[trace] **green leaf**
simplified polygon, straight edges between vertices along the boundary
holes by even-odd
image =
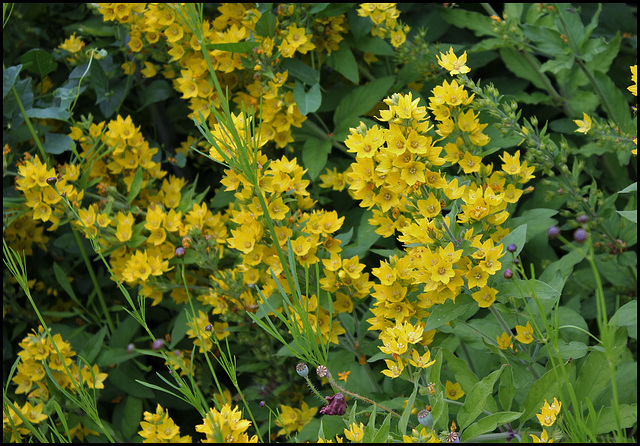
[[[587,345],[581,342],[576,341],[572,341],[568,343],[560,338],[558,341],[558,349],[560,354],[563,361],[567,361],[570,359],[578,359],[584,357],[587,353],[588,349]]]
[[[292,59],[286,59],[282,64],[282,68],[288,71],[289,76],[299,80],[308,85],[314,85],[318,83],[319,79],[319,72],[299,59],[294,58]]]
[[[45,134],[45,139],[44,148],[45,152],[53,154],[60,154],[69,151],[71,151],[75,144],[69,136],[65,134],[51,133]]]
[[[10,67],[3,70],[3,100],[11,90],[11,89],[15,84],[18,78],[18,76],[22,68],[22,64]]]
[[[140,192],[143,179],[142,167],[138,167],[134,175],[128,194],[127,199],[127,203],[130,205]]]
[[[358,84],[359,78],[358,67],[357,62],[349,46],[343,41],[338,50],[333,52],[327,56],[327,64],[341,74],[347,79],[355,84]]]
[[[78,299],[75,294],[68,278],[65,271],[61,268],[57,262],[52,264],[56,279],[58,283],[65,292],[77,303]]]
[[[511,48],[501,48],[499,52],[502,59],[508,69],[517,76],[523,79],[530,81],[533,85],[542,90],[545,90],[544,84],[539,76],[536,74],[534,69],[529,64],[524,56],[517,51]]]
[[[637,326],[637,301],[635,300],[630,302],[629,302],[622,306],[609,321],[609,325],[620,327],[625,326]]]
[[[334,123],[337,131],[345,130],[342,124],[348,121],[350,117],[363,115],[373,109],[387,94],[395,79],[394,75],[377,79],[364,86],[358,87],[347,95],[339,104],[336,109],[334,116]]]
[[[574,387],[576,390],[576,395],[580,402],[587,399],[594,401],[606,389],[611,385],[611,376],[605,352],[593,351],[588,354],[583,363]]]
[[[596,434],[603,434],[613,431],[616,427],[616,420],[617,416],[611,405],[603,409],[598,418]],[[637,423],[637,404],[621,404],[619,408],[621,427],[623,429],[633,428]]]
[[[414,389],[410,397],[398,423],[398,428],[401,435],[405,435],[410,415],[414,407],[415,401],[418,391],[419,383],[420,379],[415,379]]]
[[[141,110],[151,104],[163,101],[173,96],[174,96],[174,90],[168,82],[164,80],[155,80],[143,89],[141,94],[142,104],[137,110]]]
[[[272,12],[268,11],[261,15],[260,19],[256,22],[255,29],[256,34],[263,37],[270,37],[274,36],[277,28],[278,19]]]
[[[331,148],[331,141],[328,139],[309,138],[303,145],[302,158],[303,164],[308,170],[308,174],[312,180],[315,180],[325,167]]]
[[[500,378],[500,382],[498,392],[498,399],[503,410],[510,410],[514,396],[515,396],[516,390],[515,384],[513,380],[513,367],[506,367]]]
[[[628,193],[632,192],[637,191],[637,182],[635,182],[623,189],[624,190],[619,191],[619,193]]]
[[[368,422],[364,429],[362,441],[364,443],[371,443],[375,433],[375,422],[377,411],[374,406],[370,414]]]
[[[55,61],[54,57],[49,53],[40,49],[32,49],[23,55],[20,59],[25,69],[26,70],[43,78],[48,74],[56,70],[58,65]]]
[[[93,363],[98,355],[99,351],[103,347],[104,343],[104,338],[108,330],[107,326],[103,326],[98,332],[91,337],[85,346],[78,354],[88,361],[89,363]]]
[[[140,427],[139,425],[143,412],[142,400],[138,398],[130,396],[127,396],[124,402],[115,406],[114,413],[114,423],[117,427],[119,425],[122,432],[127,438],[131,438],[136,434]]]
[[[432,307],[432,311],[427,320],[425,327],[425,331],[433,330],[457,318],[466,312],[471,308],[477,306],[476,302],[469,298],[468,297],[465,303],[464,295],[457,297],[455,302],[448,300],[443,304]]]
[[[241,42],[218,43],[214,44],[207,44],[206,47],[209,50],[217,50],[229,52],[241,53],[245,54],[251,51],[259,45],[257,42],[247,41]]]
[[[114,384],[117,388],[123,391],[127,395],[145,399],[155,399],[155,393],[146,386],[136,382],[136,380],[143,380],[143,376],[140,370],[130,362],[124,362],[109,371],[109,381]]]
[[[108,99],[109,87],[109,82],[106,74],[104,69],[99,61],[93,61],[90,66],[90,84],[94,90],[96,94],[96,104],[99,104],[104,101]]]
[[[322,96],[319,83],[314,84],[309,90],[308,92],[305,92],[303,85],[296,80],[293,93],[294,98],[301,114],[305,116],[309,113],[317,111],[322,102]]]
[[[444,359],[446,363],[463,390],[467,390],[473,388],[479,380],[475,374],[470,369],[468,364],[465,360],[457,358],[450,350],[443,348],[442,350]]]
[[[473,442],[473,439],[485,433],[492,432],[500,425],[503,425],[511,422],[519,418],[522,414],[522,412],[500,412],[483,418],[477,422],[470,425],[462,434],[465,442]]]
[[[443,19],[447,22],[459,28],[466,28],[474,31],[477,36],[482,36],[486,35],[491,36],[495,36],[493,29],[492,19],[486,15],[476,12],[469,11],[459,8],[439,8],[438,10]],[[444,48],[446,52],[448,48]]]
[[[524,24],[520,26],[526,37],[532,40],[541,51],[548,53],[549,57],[556,57],[567,52],[568,48],[567,43],[561,38],[561,33],[554,29],[544,26],[530,25]]]
[[[389,432],[390,430],[391,414],[389,413],[378,430],[374,437],[372,441],[374,443],[387,443]]]
[[[613,120],[616,123],[623,129],[630,129],[632,125],[630,108],[622,92],[606,74],[599,71],[593,73],[598,85],[602,91],[604,96],[607,100],[611,108],[611,115],[607,108],[603,107],[609,119]]]
[[[619,215],[628,220],[632,222],[637,224],[637,210],[632,210],[634,211],[616,211]]]
[[[461,409],[459,410],[457,419],[461,429],[464,429],[472,423],[480,414],[484,408],[487,401],[491,396],[495,382],[497,381],[506,365],[504,363],[500,368],[487,376],[477,383],[465,397],[465,402]]]

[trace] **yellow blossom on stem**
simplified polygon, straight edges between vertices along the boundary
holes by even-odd
[[[466,67],[467,56],[466,51],[458,58],[454,53],[452,47],[450,47],[450,51],[445,54],[441,53],[437,56],[439,65],[448,71],[450,75],[463,74],[470,72],[470,68]]]
[[[516,325],[516,330],[518,334],[516,336],[516,340],[524,344],[530,344],[534,339],[533,334],[533,330],[529,321],[525,326]]]
[[[362,422],[358,425],[352,423],[349,427],[349,429],[344,428],[344,433],[347,438],[352,442],[362,442],[364,435],[364,427]]]
[[[590,130],[592,125],[592,121],[590,117],[585,113],[583,113],[583,120],[574,120],[574,122],[579,127],[573,132],[577,132],[586,134]]]
[[[513,337],[513,336],[508,334],[505,332],[501,334],[503,335],[497,336],[497,344],[499,349],[505,350],[513,347],[512,341]]]
[[[529,434],[532,438],[533,443],[552,443],[554,439],[549,439],[547,432],[543,430],[540,438],[533,434]]]
[[[453,383],[447,380],[445,386],[445,394],[447,398],[455,401],[461,398],[465,394],[461,387],[459,383]]]

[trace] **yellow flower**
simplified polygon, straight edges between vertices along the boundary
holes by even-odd
[[[530,344],[534,339],[533,334],[533,330],[529,321],[525,326],[516,325],[516,330],[518,334],[514,337],[520,342],[524,344]]]
[[[348,439],[353,442],[362,442],[364,434],[364,427],[362,421],[359,426],[354,423],[349,426],[349,429],[344,428],[344,433],[347,438]]]
[[[485,286],[478,291],[472,294],[473,299],[477,301],[480,308],[487,308],[491,306],[495,300],[497,291],[495,289]]]
[[[339,377],[339,380],[343,380],[343,381],[347,382],[348,376],[351,372],[352,371],[343,371],[345,372],[340,372],[338,373]]]
[[[455,401],[461,398],[465,394],[461,387],[459,383],[452,383],[451,381],[447,381],[445,385],[445,394],[447,398]]]
[[[466,50],[460,58],[455,55],[451,46],[449,52],[445,54],[441,53],[438,57],[438,64],[445,69],[448,70],[450,75],[463,74],[470,72],[470,68],[466,66],[467,55]]]
[[[635,96],[637,96],[637,65],[629,66],[632,73],[632,77],[631,79],[634,84],[634,85],[628,87],[628,90]]]
[[[503,335],[497,336],[497,340],[498,348],[505,350],[513,347],[512,341],[513,337],[513,336],[508,334],[505,332],[501,334]]]
[[[552,410],[549,409],[545,407],[543,407],[540,414],[536,414],[536,416],[542,426],[549,427],[553,425],[555,423],[556,419],[556,413]]]
[[[554,400],[552,404],[548,404],[546,399],[545,398],[545,403],[543,407],[540,409],[547,409],[554,412],[557,416],[558,415],[561,409],[562,403],[557,400],[554,396]]]
[[[36,424],[48,418],[48,416],[42,413],[43,407],[43,402],[34,407],[27,401],[24,406],[20,409],[22,413],[29,422]]]
[[[540,438],[533,434],[529,434],[532,438],[533,443],[553,443],[553,439],[549,439],[547,432],[543,430]]]
[[[585,133],[585,134],[591,129],[592,121],[590,117],[585,113],[583,113],[583,120],[574,120],[574,121],[578,127],[579,128],[574,131],[576,132]]]
[[[78,36],[77,38],[74,32],[73,34],[60,45],[59,44],[59,48],[67,51],[71,53],[75,53],[80,51],[86,45]]]

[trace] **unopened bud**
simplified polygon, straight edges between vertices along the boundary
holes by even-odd
[[[308,366],[304,363],[298,363],[296,366],[296,371],[301,377],[305,377],[308,376],[309,371]]]

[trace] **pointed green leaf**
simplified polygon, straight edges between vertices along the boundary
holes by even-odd
[[[458,417],[457,419],[461,429],[464,429],[472,423],[483,410],[488,400],[493,392],[493,388],[495,383],[501,374],[506,365],[504,363],[500,368],[500,369],[493,372],[477,383],[466,396],[464,404],[458,413]]]

